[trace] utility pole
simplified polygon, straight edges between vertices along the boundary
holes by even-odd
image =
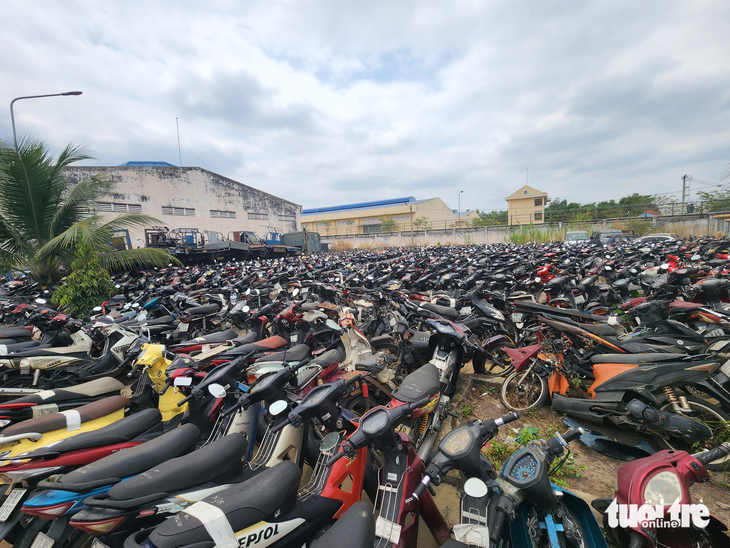
[[[682,186],[681,212],[682,214],[686,212],[685,204],[687,195],[688,197],[689,191],[688,182],[691,182],[693,176],[685,174],[682,178],[683,183]]]

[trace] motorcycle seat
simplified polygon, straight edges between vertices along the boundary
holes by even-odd
[[[174,318],[170,315],[167,315],[156,318],[152,318],[147,321],[146,326],[158,326],[162,325],[171,324],[174,322]],[[125,327],[138,328],[139,324],[136,318],[126,321],[120,323],[120,326]]]
[[[62,347],[39,348],[37,347],[22,351],[6,356],[8,358],[17,358],[43,356],[55,356],[62,355],[66,357],[88,358],[88,348],[80,345],[74,345],[76,346]]]
[[[209,482],[234,466],[239,466],[248,446],[246,438],[239,434],[231,434],[217,440],[187,455],[168,460],[126,481],[117,484],[108,491],[108,497],[117,501],[136,499],[156,494],[170,493]],[[94,506],[94,500],[85,499],[86,506]]]
[[[98,430],[83,433],[64,440],[52,446],[40,448],[30,454],[34,457],[48,456],[54,457],[62,453],[128,442],[161,422],[161,415],[159,409],[154,408],[144,410],[124,418]]]
[[[178,456],[194,446],[200,433],[199,429],[195,425],[188,423],[170,431],[152,440],[107,456],[62,476],[58,482],[43,481],[38,485],[42,488],[59,489],[76,492],[84,492],[101,486],[117,483],[123,478],[137,474],[142,472]]]
[[[305,344],[299,344],[289,349],[273,353],[265,356],[256,361],[259,363],[262,362],[298,362],[303,360],[309,356],[310,350],[309,346]]]
[[[646,363],[652,363],[668,361],[676,361],[683,360],[688,355],[677,353],[663,353],[630,354],[604,354],[591,357],[591,363],[597,363],[639,364]]]
[[[455,308],[446,306],[442,306],[429,303],[424,303],[420,308],[434,312],[446,318],[452,319],[456,319],[458,316],[458,312]]]
[[[553,290],[560,289],[566,286],[570,282],[570,278],[566,276],[558,276],[548,281],[545,285],[545,289],[549,290]]]
[[[43,433],[67,427],[67,416],[62,413],[56,413],[26,420],[7,427],[0,432],[1,437],[34,432]],[[79,415],[81,423],[93,420],[112,413],[129,405],[129,399],[122,396],[112,396],[88,404],[78,408],[75,410]]]
[[[232,359],[239,356],[243,356],[255,350],[260,351],[274,350],[286,346],[287,343],[285,339],[279,336],[273,336],[263,340],[247,344],[243,344],[224,353],[219,355],[219,358],[230,358]]]
[[[280,512],[284,512],[294,504],[302,472],[293,461],[284,461],[274,467],[264,471],[242,484],[232,486],[202,500],[210,504],[213,500],[216,507],[223,511],[233,531],[240,531]],[[184,544],[202,546],[212,542],[208,533],[201,521],[187,514],[184,519],[168,519],[153,530],[149,537],[150,542],[157,548],[174,548]],[[348,531],[348,545],[352,544],[352,531]]]
[[[118,380],[110,377],[105,377],[77,385],[66,387],[62,389],[47,390],[12,400],[6,403],[18,404],[27,403],[35,403],[41,405],[68,401],[82,397],[92,397],[117,392],[124,388],[124,384]]]
[[[624,278],[613,282],[612,286],[617,289],[621,289],[625,287],[627,288],[630,282],[629,278]]]
[[[408,403],[415,403],[427,395],[431,396],[439,392],[440,380],[440,371],[433,363],[428,363],[404,378],[399,388],[393,393],[393,397],[400,401]]]
[[[243,335],[234,337],[236,338],[230,338],[230,342],[235,345],[240,345],[257,342],[258,337],[258,333],[254,331],[250,331]]]
[[[360,371],[366,371],[373,374],[376,374],[380,372],[385,368],[387,364],[387,360],[385,359],[383,354],[375,354],[360,362],[355,365],[355,370]]]
[[[0,339],[0,343],[4,346],[6,351],[5,356],[12,357],[12,353],[47,348],[51,348],[52,345],[47,343],[42,343],[36,340],[28,340],[24,339],[23,342],[7,343],[3,342],[10,339]]]
[[[304,303],[301,305],[301,309],[306,312],[308,311],[312,311],[317,310],[317,306],[315,303],[311,302],[306,302],[308,303]]]
[[[177,344],[170,347],[171,349],[184,348],[198,344],[221,343],[235,338],[239,335],[235,331],[231,330],[223,331],[209,334],[189,340],[183,343]]]
[[[26,339],[32,337],[32,331],[29,330],[23,327],[8,327],[0,330],[0,342],[2,342],[2,339],[8,338],[19,339]]]
[[[185,316],[201,316],[215,313],[220,310],[220,305],[213,303],[211,304],[198,306],[187,309],[183,312]]]
[[[348,509],[341,518],[310,547],[313,548],[324,548],[346,546],[353,548],[368,548],[374,546],[375,540],[375,522],[371,507],[360,500]]]

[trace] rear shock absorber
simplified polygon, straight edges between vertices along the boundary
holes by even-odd
[[[673,388],[669,386],[665,386],[662,389],[667,397],[669,404],[670,402],[675,413],[682,413],[682,409],[680,403],[675,393]]]
[[[429,413],[427,413],[421,416],[421,417],[419,429],[420,429],[420,433],[422,436],[426,433],[428,422]]]

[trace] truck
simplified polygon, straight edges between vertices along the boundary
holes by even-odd
[[[280,242],[267,242],[258,237],[254,232],[245,230],[229,232],[225,237],[221,232],[209,231],[200,232],[197,228],[179,228],[170,230],[166,227],[156,226],[145,230],[145,243],[146,247],[165,249],[172,255],[187,264],[211,262],[215,259],[219,261],[270,258],[274,258],[294,255],[302,253],[302,247],[285,245]]]

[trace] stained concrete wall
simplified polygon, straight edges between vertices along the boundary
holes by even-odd
[[[503,243],[509,241],[510,232],[521,227],[499,226],[488,227],[419,231],[412,234],[408,232],[328,237],[322,237],[322,241],[332,244],[342,241],[356,248],[376,246],[388,246],[472,244]],[[715,234],[715,220],[705,215],[684,215],[671,217],[660,217],[652,220],[654,225],[653,232],[667,232],[676,233],[681,237],[700,237]],[[584,228],[587,232],[623,225],[637,220],[633,218],[608,220],[592,224]],[[543,231],[558,229],[570,230],[571,226],[567,223],[552,225],[546,224],[534,227]]]
[[[170,228],[196,228],[200,231],[208,230],[222,233],[224,237],[235,231],[250,230],[263,237],[270,227],[281,233],[295,231],[300,224],[302,207],[296,204],[209,171],[195,167],[140,166],[98,167],[73,166],[66,169],[65,174],[71,182],[78,182],[98,174],[104,174],[114,182],[113,192],[105,201],[121,204],[141,204],[141,212],[159,220],[161,225]],[[163,214],[163,207],[170,207],[195,209],[193,216]],[[144,229],[129,231],[133,247],[144,247]],[[212,211],[235,211],[235,218],[220,218],[210,216]],[[106,218],[115,218],[121,213],[100,213]],[[249,215],[266,218],[249,219]]]

